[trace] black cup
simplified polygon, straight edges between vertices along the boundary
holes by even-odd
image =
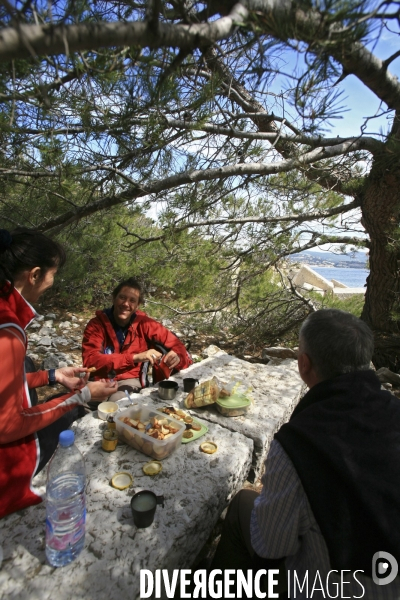
[[[164,495],[157,496],[153,491],[144,490],[135,494],[131,500],[131,507],[134,523],[139,528],[145,528],[151,525],[153,522],[157,504],[161,504],[164,508]]]
[[[199,382],[200,381],[194,378],[184,378],[183,381],[183,385],[184,391],[189,393],[190,392],[194,389]]]

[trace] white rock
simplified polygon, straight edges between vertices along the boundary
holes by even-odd
[[[59,327],[63,329],[67,329],[71,328],[71,323],[68,321],[64,321],[59,324]]]
[[[44,321],[43,326],[46,327],[52,327],[53,325],[53,320],[51,319]]]
[[[217,346],[213,345],[211,345],[202,351],[202,355],[208,357],[210,357],[216,355],[217,353],[226,354],[226,352],[222,350]]]
[[[263,349],[262,354],[262,358],[268,358],[273,357],[287,359],[285,358],[290,358],[297,359],[297,351],[289,348],[281,347],[269,347]]]
[[[72,327],[74,328],[78,328],[79,326],[79,324],[77,323],[72,323]]]
[[[41,324],[36,322],[34,322],[30,324],[29,327],[30,328],[36,329],[41,327]]]
[[[78,318],[76,316],[72,315],[71,320],[71,321],[76,322],[78,321]]]
[[[40,338],[40,339],[38,343],[43,346],[51,346],[52,341],[50,337],[48,336],[47,336]]]
[[[58,316],[54,313],[49,313],[44,317],[47,319],[56,319],[57,317]]]
[[[29,334],[29,342],[34,342],[34,343],[38,342],[41,338],[41,336],[35,333],[31,334]]]
[[[26,355],[28,356],[33,360],[39,360],[39,355],[34,353],[31,353],[31,352]]]
[[[56,332],[55,328],[47,326],[43,326],[39,331],[38,334],[41,336],[47,336],[56,334]]]
[[[68,365],[69,364],[65,361],[60,361],[59,364],[59,368],[67,367]]]
[[[53,344],[56,344],[67,345],[71,342],[68,339],[62,336],[57,336],[53,338]]]

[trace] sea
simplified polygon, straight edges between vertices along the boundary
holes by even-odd
[[[364,287],[369,271],[368,269],[356,268],[319,267],[309,264],[310,268],[328,280],[334,279],[342,283],[348,287]]]

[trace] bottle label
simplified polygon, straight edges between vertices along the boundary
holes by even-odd
[[[74,530],[67,533],[60,531],[57,533],[54,529],[52,524],[48,518],[46,518],[46,544],[54,550],[65,550],[73,546],[84,536],[85,532],[86,513],[86,509],[84,509],[81,519],[75,525]]]

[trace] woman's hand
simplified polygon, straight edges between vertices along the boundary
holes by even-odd
[[[149,361],[152,365],[159,362],[163,355],[159,351],[152,349],[147,350],[147,351],[136,354],[133,355],[133,361],[137,363],[140,362],[144,362]]]
[[[64,367],[55,370],[55,375],[57,383],[61,384],[68,389],[72,391],[77,391],[83,388],[87,383],[90,374],[86,368],[76,367]]]
[[[164,358],[164,362],[171,370],[176,367],[180,362],[180,358],[177,353],[172,350],[166,354]]]
[[[118,391],[118,383],[116,382],[112,383],[107,380],[101,380],[103,381],[88,382],[87,385],[90,391],[91,395],[91,400],[100,402],[112,394]]]

